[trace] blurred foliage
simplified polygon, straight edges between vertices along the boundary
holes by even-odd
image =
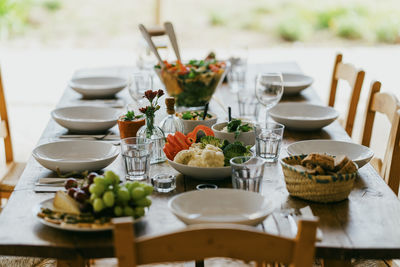
[[[51,11],[55,11],[61,9],[62,5],[60,0],[48,0],[43,2],[43,6],[47,9]]]
[[[398,43],[400,39],[400,1],[388,0],[375,1],[371,0],[325,0],[321,1],[317,0],[281,0],[272,1],[260,0],[254,2],[253,6],[245,10],[235,10],[231,7],[229,16],[222,17],[215,11],[210,14],[209,20],[211,25],[224,26],[268,33],[275,33],[283,40],[292,42],[299,41],[307,41],[315,33],[322,31],[328,34],[333,38],[337,37],[352,40],[361,40],[370,43],[374,42],[393,43]],[[392,14],[395,19],[388,19],[388,14]]]

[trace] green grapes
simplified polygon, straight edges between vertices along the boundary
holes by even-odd
[[[108,191],[104,193],[103,198],[104,203],[106,207],[113,207],[114,205],[115,200],[114,195],[115,194],[111,191]]]
[[[124,209],[124,215],[129,216],[134,216],[135,213],[133,208],[129,206],[125,206]]]
[[[145,197],[145,192],[143,188],[141,187],[136,187],[131,190],[131,198],[134,200],[138,200],[144,197]]]
[[[152,201],[146,197],[135,201],[135,204],[140,207],[149,207],[152,203]]]
[[[128,202],[130,198],[130,194],[128,189],[125,187],[121,187],[117,189],[119,190],[118,191],[117,195],[118,199],[119,200],[124,203]]]
[[[122,207],[120,206],[115,206],[114,208],[114,212],[115,216],[119,217],[123,215],[124,211]]]
[[[91,184],[89,188],[89,192],[92,194],[96,194],[97,196],[101,196],[105,190],[105,186],[104,185],[100,183],[97,184],[93,183],[95,184]]]
[[[102,199],[100,198],[96,198],[93,202],[93,208],[95,212],[99,212],[104,209],[104,203]]]

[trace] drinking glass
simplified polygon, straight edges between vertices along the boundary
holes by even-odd
[[[268,162],[276,162],[279,157],[280,149],[283,136],[284,129],[284,125],[278,123],[268,122],[263,125],[259,125],[261,124],[256,125],[256,155],[264,159]]]
[[[153,77],[150,73],[146,72],[141,72],[139,73],[135,73],[130,77],[129,92],[131,96],[134,101],[138,102],[143,98],[145,91],[150,90],[152,90],[153,86]]]
[[[264,167],[265,161],[261,158],[245,156],[235,157],[230,160],[232,171],[232,182],[233,188],[256,192],[260,192],[261,185],[264,172]]]
[[[152,179],[152,184],[157,192],[164,193],[168,193],[172,191],[176,188],[176,175],[170,174],[156,174]]]
[[[277,104],[280,100],[284,91],[282,73],[262,73],[257,75],[255,89],[255,94],[259,102],[265,107],[266,120],[267,122],[269,117],[268,115],[268,111]]]
[[[242,66],[232,66],[230,70],[227,75],[228,82],[230,90],[233,93],[239,93],[245,89],[246,83],[246,70],[247,69]]]
[[[244,120],[253,121],[257,121],[258,115],[259,115],[260,105],[258,102],[257,98],[256,98],[253,90],[243,90],[237,94],[238,103],[239,107],[239,117]]]
[[[125,166],[126,172],[126,180],[145,180],[149,178],[150,161],[153,143],[150,139],[138,137],[130,137],[121,140],[121,151]]]

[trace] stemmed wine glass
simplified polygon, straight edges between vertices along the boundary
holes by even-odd
[[[269,117],[268,112],[271,108],[275,106],[280,100],[282,96],[284,88],[283,87],[283,81],[282,74],[277,72],[278,73],[262,73],[257,75],[255,89],[255,94],[259,102],[265,107],[266,119],[265,121],[267,122]]]
[[[147,72],[142,72],[138,73],[135,73],[130,77],[129,92],[131,96],[134,101],[139,102],[142,98],[144,94],[145,91],[154,89],[153,88],[153,78],[151,74]]]

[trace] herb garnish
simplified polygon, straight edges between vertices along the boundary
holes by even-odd
[[[142,115],[135,115],[134,111],[127,111],[127,112],[123,117],[122,119],[125,121],[132,121],[136,119],[142,118],[144,116]]]
[[[254,129],[253,128],[253,127],[248,124],[249,123],[243,124],[242,125],[242,121],[239,119],[233,119],[228,123],[227,128],[228,132],[234,132],[235,134],[235,139],[239,136],[240,132],[248,132]]]

